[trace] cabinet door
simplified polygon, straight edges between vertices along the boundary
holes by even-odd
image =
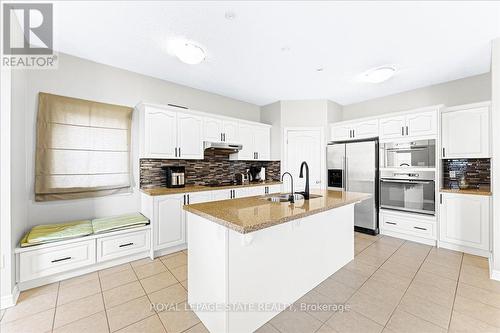
[[[202,118],[198,116],[186,113],[179,112],[177,116],[178,132],[178,142],[179,152],[178,157],[185,159],[203,159],[204,156],[203,151],[202,126]]]
[[[478,108],[442,113],[442,145],[443,149],[442,154],[445,158],[490,158],[489,141],[489,107]]]
[[[205,141],[214,142],[218,142],[222,141],[223,125],[223,124],[222,120],[216,118],[212,118],[207,117],[203,118],[203,136]]]
[[[270,160],[270,128],[266,126],[255,126],[254,133],[254,140],[256,156],[258,160]]]
[[[144,133],[143,133],[145,141],[145,157],[156,158],[175,158],[175,149],[177,146],[177,135],[176,112],[150,107],[146,107],[144,117],[145,122]]]
[[[185,243],[185,226],[183,206],[184,201],[184,197],[183,193],[178,195],[172,195],[155,197],[154,217],[154,224],[153,228],[154,232],[154,249],[157,250],[179,245]]]
[[[339,141],[348,140],[352,138],[351,136],[352,124],[347,124],[343,125],[331,125],[330,130],[330,137],[331,141]]]
[[[231,190],[218,190],[216,191],[212,191],[212,201],[215,201],[226,200],[231,198]]]
[[[212,201],[212,195],[211,191],[205,191],[201,192],[187,193],[187,201],[189,204],[193,204],[207,202]]]
[[[224,142],[231,143],[239,143],[238,132],[238,123],[235,121],[230,121],[224,120],[222,124],[222,129]]]
[[[405,116],[399,116],[393,117],[388,118],[380,119],[379,124],[379,136],[381,139],[398,138],[403,137],[405,134],[406,119]]]
[[[238,160],[251,160],[255,159],[254,130],[254,126],[249,124],[243,123],[239,123],[238,129],[239,135],[239,140],[242,145],[242,149],[238,153]]]
[[[379,135],[379,124],[377,119],[375,119],[353,124],[353,134],[355,139],[360,139],[378,137]]]
[[[268,186],[268,192],[269,194],[276,193],[280,193],[281,191],[281,185],[270,185],[272,186]]]
[[[233,191],[235,198],[239,198],[248,197],[252,195],[250,189],[251,188],[237,188],[233,190]]]
[[[486,196],[444,193],[441,193],[442,202],[440,206],[440,240],[446,242],[483,250],[489,250],[490,197]]]
[[[408,127],[407,134],[405,128],[405,133],[409,136],[416,136],[435,135],[437,132],[437,111],[429,111],[406,116],[406,126]]]

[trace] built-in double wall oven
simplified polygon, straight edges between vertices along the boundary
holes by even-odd
[[[381,165],[380,174],[380,208],[430,215],[435,215],[436,206],[435,201],[435,140],[421,140],[417,141],[392,143],[385,143],[380,145],[380,161]]]

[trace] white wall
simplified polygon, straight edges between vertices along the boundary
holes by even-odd
[[[491,66],[492,86],[492,123],[491,128],[493,129],[492,134],[492,182],[493,204],[493,226],[492,230],[493,234],[493,257],[492,264],[490,268],[493,272],[493,277],[498,280],[500,280],[500,195],[500,133],[498,129],[500,128],[500,37],[492,42],[492,62]]]
[[[491,77],[490,73],[486,73],[461,79],[421,88],[397,94],[374,99],[354,104],[343,106],[343,119],[348,120],[363,117],[380,115],[386,113],[401,111],[438,104],[443,104],[450,106],[491,100]]]
[[[20,168],[25,170],[28,195],[25,199],[27,210],[28,226],[44,223],[51,223],[97,216],[104,216],[129,212],[138,211],[139,203],[137,190],[132,194],[111,196],[99,198],[38,203],[34,201],[34,165],[36,118],[39,91],[115,104],[134,106],[141,101],[163,104],[170,103],[182,105],[202,111],[256,121],[260,120],[260,110],[258,106],[153,78],[67,55],[61,54],[59,58],[59,68],[55,70],[28,71],[26,78],[27,96],[25,109],[17,111],[25,113],[24,127],[18,126],[11,129],[19,136],[25,135],[26,144],[24,157],[19,157]]]
[[[260,116],[261,122],[272,125],[271,132],[271,160],[275,160],[280,161],[282,154],[282,147],[281,143],[283,135],[281,123],[281,102],[279,101],[274,103],[267,105],[261,107],[261,112]]]

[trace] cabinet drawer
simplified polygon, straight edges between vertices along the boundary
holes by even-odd
[[[432,239],[436,239],[435,233],[435,229],[436,223],[423,216],[422,217],[416,216],[403,216],[403,215],[381,212],[380,219],[381,229],[391,231],[397,232],[420,237]]]
[[[20,282],[26,281],[63,272],[93,264],[95,263],[95,257],[96,241],[93,239],[74,243],[55,246],[38,250],[21,253],[19,258],[20,262]]]
[[[150,250],[150,230],[142,230],[140,231],[97,239],[97,262],[101,262],[138,253]]]

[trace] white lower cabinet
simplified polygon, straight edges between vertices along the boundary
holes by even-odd
[[[184,194],[177,194],[173,195],[159,196],[154,197],[153,225],[154,245],[154,250],[159,250],[183,244],[185,243],[185,233],[184,212],[182,208],[184,204]]]
[[[150,233],[148,229],[135,232],[105,237],[97,239],[97,262],[101,262],[118,258],[142,252],[150,250]]]
[[[444,247],[450,247],[474,254],[482,255],[487,255],[490,249],[490,212],[491,198],[490,196],[449,193],[440,193],[440,244]],[[446,246],[451,244],[456,246]]]
[[[419,214],[414,214],[381,209],[379,215],[379,226],[381,234],[383,234],[391,236],[434,245],[437,239],[436,220],[435,216]]]

